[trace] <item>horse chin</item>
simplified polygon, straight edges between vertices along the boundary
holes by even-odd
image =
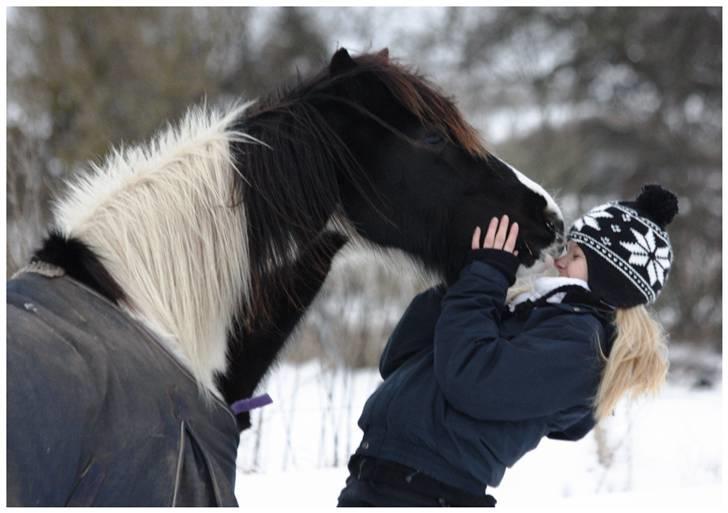
[[[522,240],[519,240],[516,246],[518,253],[518,257],[521,263],[525,267],[530,268],[537,262],[544,262],[547,255],[555,259],[562,255],[565,251],[565,238],[562,234],[558,234],[551,244],[545,247],[535,247],[533,243],[529,244]]]
[[[532,254],[528,253],[524,254],[519,252],[518,258],[522,265],[529,268],[533,266],[539,259],[533,256]]]
[[[525,267],[532,267],[535,262],[539,259],[541,251],[539,250],[534,251],[531,245],[530,245],[521,239],[517,241],[516,248],[518,252],[518,258],[521,264]]]

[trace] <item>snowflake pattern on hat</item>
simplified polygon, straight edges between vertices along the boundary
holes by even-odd
[[[670,267],[670,249],[668,245],[660,246],[657,244],[654,232],[650,227],[645,235],[632,228],[631,231],[633,234],[636,242],[628,242],[620,241],[621,246],[631,252],[628,261],[631,264],[645,267],[648,273],[650,285],[654,286],[657,281],[661,286],[664,284],[665,274]]]

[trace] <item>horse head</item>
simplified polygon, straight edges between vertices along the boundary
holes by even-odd
[[[558,206],[543,188],[485,149],[475,129],[465,121],[454,103],[424,78],[391,60],[387,51],[353,57],[343,48],[334,54],[328,67],[309,86],[308,94],[349,150],[357,167],[342,166],[338,174],[342,214],[361,237],[380,246],[400,249],[418,258],[428,268],[452,282],[465,260],[473,230],[478,225],[485,229],[491,217],[506,214],[519,224],[519,257],[524,265],[531,266],[544,250],[555,250],[563,239],[563,218]]]

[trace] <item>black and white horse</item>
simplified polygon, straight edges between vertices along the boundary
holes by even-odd
[[[399,250],[423,269],[448,283],[455,279],[465,259],[474,226],[484,226],[492,216],[506,213],[520,225],[519,258],[529,266],[545,251],[560,244],[564,224],[558,206],[542,188],[485,149],[476,131],[465,122],[455,105],[424,78],[389,58],[387,51],[353,57],[340,48],[320,73],[268,98],[221,112],[203,108],[190,110],[178,126],[165,130],[148,145],[115,151],[89,174],[75,180],[55,208],[55,225],[33,259],[34,265],[50,266],[102,296],[149,331],[193,377],[206,404],[250,397],[323,283],[335,253],[349,241],[382,251]]]

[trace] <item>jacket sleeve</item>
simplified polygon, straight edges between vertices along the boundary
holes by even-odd
[[[442,312],[435,328],[434,345],[434,367],[436,378],[445,397],[452,407],[478,419],[514,421],[550,415],[586,400],[598,379],[598,361],[595,347],[596,337],[603,336],[601,324],[594,315],[567,312],[533,325],[524,325],[524,331],[513,338],[505,340],[500,334],[500,315],[503,309],[508,282],[504,274],[484,261],[475,261],[464,268],[458,280],[448,290],[442,302]]]
[[[593,417],[590,413],[577,422],[565,429],[560,431],[553,431],[547,434],[548,438],[556,440],[575,441],[581,439],[595,426],[595,421]]]
[[[379,368],[381,376],[385,379],[409,358],[424,348],[432,346],[433,335],[436,322],[440,312],[440,305],[444,292],[444,287],[434,287],[418,295],[413,299],[390,336],[380,359]]]

